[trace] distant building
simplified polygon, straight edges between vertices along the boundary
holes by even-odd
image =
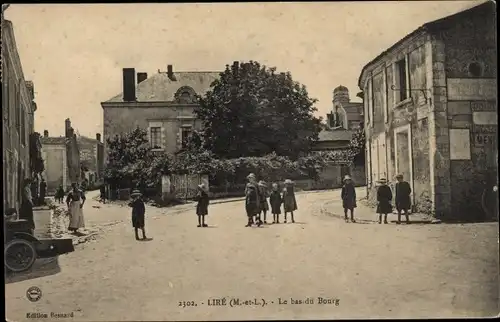
[[[42,145],[42,155],[45,162],[45,169],[42,175],[45,179],[47,183],[47,192],[53,194],[59,185],[63,185],[65,189],[69,188],[73,182],[80,182],[82,178],[81,173],[80,158],[78,144],[76,135],[69,119],[65,120],[65,136],[55,137],[49,137],[49,133],[46,129],[43,136],[40,140]]]
[[[80,157],[80,161],[82,172],[81,177],[87,179],[90,186],[101,183],[103,179],[102,177],[103,173],[104,163],[104,146],[101,140],[101,134],[97,133],[95,139],[83,136],[77,137],[78,144]]]
[[[134,68],[123,68],[123,93],[101,103],[104,119],[104,143],[105,155],[107,155],[106,139],[129,132],[138,127],[147,130],[151,145],[155,150],[175,153],[185,145],[189,136],[193,129],[201,129],[202,123],[193,115],[193,110],[197,105],[196,94],[201,95],[208,91],[213,81],[218,79],[220,72],[174,72],[172,65],[168,65],[168,72],[160,72],[148,78],[147,73],[137,73],[137,85],[135,80],[136,76]]]
[[[10,207],[19,208],[21,200],[21,193],[23,186],[23,180],[37,175],[41,161],[41,153],[37,136],[34,132],[34,113],[37,108],[34,98],[34,87],[33,82],[25,80],[16,44],[12,22],[2,18],[1,24],[2,30],[1,72],[2,86],[2,104],[3,126],[2,133],[3,157],[3,189],[4,209]]]
[[[363,110],[363,103],[359,102],[351,102],[348,89],[342,85],[334,89],[333,94],[332,107],[332,111],[327,114],[326,127],[319,134],[319,139],[314,148],[315,151],[324,150],[335,150],[347,148],[354,132],[362,126],[364,121]]]
[[[496,3],[488,2],[451,16],[425,24],[405,37],[376,57],[364,67],[359,78],[359,85],[365,94],[365,116],[368,186],[373,188],[377,179],[384,177],[392,180],[400,172],[411,185],[415,210],[435,213],[439,217],[448,218],[457,217],[470,218],[481,213],[482,180],[489,177],[496,178],[498,169],[497,120],[497,96]]]
[[[340,152],[348,148],[354,132],[362,127],[364,119],[363,112],[363,102],[351,102],[348,89],[341,85],[333,90],[332,110],[327,116],[325,128],[319,133],[319,137],[313,148],[313,151],[335,151]],[[352,176],[354,183],[363,185],[366,180],[364,158],[355,159],[355,164],[348,165],[341,161],[330,164],[321,174],[321,180],[330,182],[331,187],[338,187],[342,185],[343,177],[348,174]]]

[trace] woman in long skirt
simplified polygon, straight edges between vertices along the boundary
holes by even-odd
[[[76,183],[72,183],[72,190],[68,194],[66,200],[67,205],[70,213],[70,221],[69,225],[68,230],[72,231],[75,233],[81,228],[85,227],[84,221],[83,210],[83,206],[86,199],[84,193],[78,187]]]

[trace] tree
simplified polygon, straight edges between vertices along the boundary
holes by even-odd
[[[251,61],[246,63],[234,64],[231,68],[227,65],[225,71],[221,73],[220,78],[212,83],[211,88],[203,97],[199,97],[199,105],[194,112],[203,124],[204,147],[214,153],[217,157],[228,158],[236,158],[246,156],[263,156],[274,152],[279,155],[289,156],[295,158],[310,151],[313,144],[317,140],[321,125],[321,121],[312,114],[317,110],[314,106],[316,100],[309,97],[306,87],[293,80],[290,73],[275,73],[277,68],[268,68],[256,62]]]
[[[364,128],[362,126],[354,132],[348,147],[348,154],[349,160],[355,164],[364,164],[365,160],[365,147],[366,141]]]
[[[161,174],[168,172],[169,165],[172,161],[168,155],[156,155],[152,150],[149,143],[146,131],[137,127],[136,129],[126,134],[107,140],[107,144],[109,149],[108,160],[104,173],[105,179],[112,184],[117,186],[131,188],[138,185],[143,186],[151,186],[157,184],[161,178]]]

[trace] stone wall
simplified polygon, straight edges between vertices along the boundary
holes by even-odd
[[[431,191],[430,186],[429,155],[429,140],[428,119],[424,118],[415,123],[412,124],[413,140],[413,146],[412,153],[414,168],[413,178],[414,202],[415,211],[425,213],[431,213],[432,211]]]
[[[451,219],[476,220],[482,218],[481,197],[483,186],[483,179],[498,172],[496,161],[498,157],[496,140],[497,136],[496,73],[497,69],[496,62],[495,20],[494,13],[477,9],[461,19],[440,27],[433,37],[433,58],[435,121],[436,146],[434,174],[436,196],[435,200],[438,210],[448,208],[447,217]],[[455,138],[457,132],[462,132],[466,137]]]
[[[104,107],[104,150],[106,155],[106,140],[115,136],[130,132],[136,128],[148,129],[149,121],[161,122],[164,129],[164,144],[166,152],[173,153],[177,151],[178,146],[179,134],[181,126],[185,124],[192,124],[194,128],[200,128],[201,124],[199,120],[195,120],[193,113],[193,107],[179,107],[161,106],[141,107],[130,102],[133,106],[127,107]]]

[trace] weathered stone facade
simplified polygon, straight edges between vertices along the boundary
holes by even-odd
[[[102,178],[102,172],[104,167],[103,144],[101,141],[101,136],[98,132],[95,139],[83,136],[77,138],[78,143],[81,167],[82,167],[82,178],[86,178],[91,186],[100,183]]]
[[[4,209],[10,207],[19,208],[21,200],[21,194],[23,179],[32,177],[30,154],[30,138],[34,131],[34,114],[36,110],[36,105],[34,101],[34,91],[33,82],[25,80],[15,40],[13,27],[10,21],[2,19],[2,63],[2,105],[3,127],[2,136],[3,152],[3,189]]]
[[[42,175],[45,179],[47,183],[47,192],[53,194],[60,184],[67,190],[74,181],[78,183],[82,180],[81,172],[79,148],[77,138],[71,125],[71,120],[65,119],[65,136],[55,137],[49,137],[49,133],[46,129],[43,136],[40,140],[42,145],[42,155],[45,165],[45,169]]]
[[[413,188],[412,196],[416,210],[432,213],[441,218],[456,219],[460,218],[471,219],[483,213],[480,204],[482,189],[481,183],[485,175],[496,175],[498,167],[497,136],[496,73],[495,5],[489,2],[446,18],[426,24],[397,43],[364,67],[359,84],[365,93],[365,124],[367,139],[367,169],[369,186],[373,187],[376,180],[382,177],[393,179],[396,173],[402,173]]]
[[[160,72],[149,78],[144,79],[144,74],[137,78],[138,84],[135,84],[135,69],[124,69],[124,92],[105,102],[101,103],[103,109],[104,125],[103,129],[105,158],[107,153],[106,148],[107,140],[117,135],[124,134],[138,128],[147,129],[150,139],[157,135],[154,139],[157,149],[170,153],[174,153],[181,149],[189,133],[193,130],[201,129],[201,123],[192,112],[197,105],[196,95],[202,95],[207,91],[214,80],[218,79],[220,72],[174,72],[170,64],[167,72]],[[156,129],[160,129],[157,134],[153,134]]]

